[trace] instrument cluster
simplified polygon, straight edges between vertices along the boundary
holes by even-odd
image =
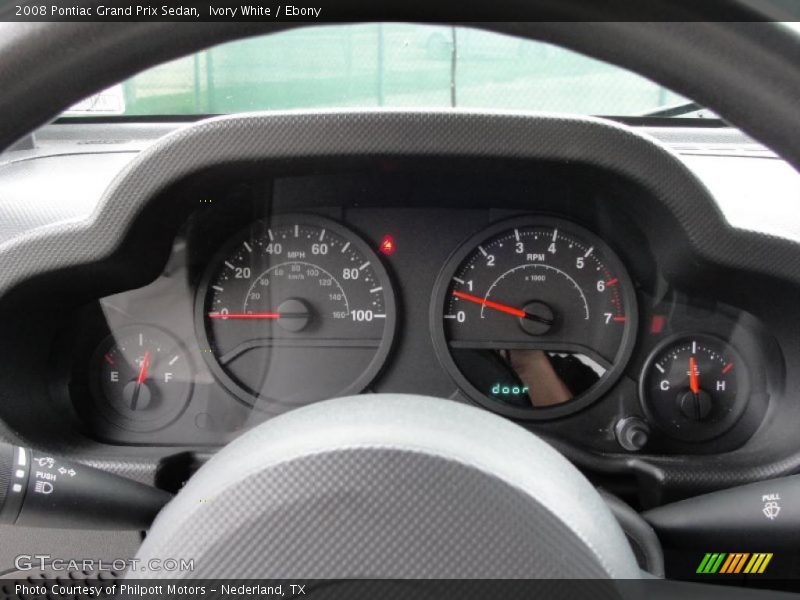
[[[566,214],[477,209],[327,207],[262,214],[244,213],[237,219],[217,221],[214,211],[198,211],[181,231],[161,276],[148,285],[91,302],[82,309],[65,335],[60,361],[69,397],[88,433],[106,442],[141,445],[221,445],[256,423],[293,408],[339,396],[375,391],[420,393],[478,405],[561,441],[604,452],[705,453],[742,445],[764,418],[774,375],[767,363],[776,350],[756,317],[719,301],[693,297],[642,273],[636,245]]]

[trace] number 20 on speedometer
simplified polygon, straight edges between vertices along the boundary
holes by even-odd
[[[631,353],[637,317],[634,288],[621,262],[606,244],[589,231],[567,221],[528,217],[496,224],[467,241],[449,260],[438,280],[431,313],[432,332],[440,359],[462,389],[473,399],[501,413],[520,418],[552,418],[577,410],[597,399],[615,383]]]

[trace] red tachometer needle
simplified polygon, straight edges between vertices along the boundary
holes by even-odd
[[[690,389],[694,395],[699,394],[700,390],[698,375],[696,368],[696,363],[694,357],[689,357],[689,373]]]
[[[213,319],[280,319],[280,314],[276,312],[248,313],[232,313],[224,314],[216,312],[208,313],[208,318]]]
[[[458,298],[465,300],[502,312],[521,318],[525,318],[527,315],[526,311],[491,301],[469,294],[455,290],[453,290],[452,295]]]
[[[147,376],[147,372],[149,363],[149,351],[146,351],[143,358],[138,375],[137,380],[137,384],[140,385],[144,382]]]

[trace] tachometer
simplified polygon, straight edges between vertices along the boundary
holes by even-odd
[[[210,265],[198,292],[197,325],[201,340],[208,345],[206,354],[212,371],[229,391],[250,405],[260,401],[294,406],[363,390],[377,374],[389,352],[395,328],[395,302],[389,277],[374,252],[355,234],[331,220],[298,214],[258,222],[233,239]]]
[[[634,288],[621,262],[604,242],[588,231],[569,222],[527,216],[494,225],[471,239],[452,256],[439,278],[431,312],[431,323],[435,344],[442,362],[466,394],[496,411],[520,418],[552,418],[578,409],[598,398],[614,384],[631,354],[637,316]]]

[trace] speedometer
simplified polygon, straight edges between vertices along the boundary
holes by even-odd
[[[635,293],[623,265],[607,245],[590,232],[574,224],[556,219],[524,217],[495,225],[473,237],[452,256],[439,278],[431,312],[431,325],[436,348],[442,362],[460,386],[471,398],[501,413],[518,418],[552,418],[577,410],[597,399],[615,383],[631,353],[637,318]]]
[[[388,355],[395,329],[395,303],[391,283],[378,257],[363,240],[339,224],[313,215],[286,216],[257,222],[228,243],[211,263],[199,288],[197,304],[197,328],[200,339],[207,346],[205,356],[214,375],[234,396],[247,403],[278,409],[362,391],[376,375]]]

